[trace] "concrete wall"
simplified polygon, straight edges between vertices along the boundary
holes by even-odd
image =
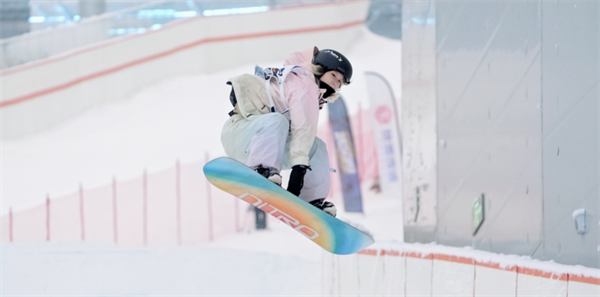
[[[541,1],[491,1],[465,2],[418,1],[403,3],[403,119],[405,138],[404,158],[406,218],[415,217],[416,209],[420,209],[415,221],[405,220],[405,239],[409,242],[435,242],[456,246],[468,246],[489,251],[525,255],[567,263],[598,267],[598,51],[598,2],[582,1],[553,2]],[[485,220],[476,234],[473,218],[474,200],[483,196],[485,201]],[[579,208],[586,208],[586,234],[577,234],[571,214]]]
[[[98,103],[124,98],[144,87],[176,76],[209,73],[226,68],[265,61],[284,60],[290,53],[316,45],[345,50],[358,35],[366,17],[369,3],[365,1],[343,1],[337,2],[281,8],[262,13],[213,17],[196,17],[171,23],[158,30],[147,32],[143,34],[126,36],[28,64],[7,69],[0,72],[2,83],[2,97],[0,103],[0,110],[2,117],[2,139],[15,138],[48,128]],[[306,15],[311,15],[311,21],[306,23]]]

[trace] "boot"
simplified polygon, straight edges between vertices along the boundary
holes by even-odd
[[[252,169],[272,182],[280,186],[281,186],[282,182],[282,178],[278,171],[276,169],[269,167],[265,167],[261,165],[257,165],[257,166],[252,167]]]
[[[336,208],[334,204],[328,201],[325,201],[325,198],[320,198],[322,199],[317,199],[310,202],[312,205],[322,210],[328,214],[334,217],[336,217],[337,212]]]

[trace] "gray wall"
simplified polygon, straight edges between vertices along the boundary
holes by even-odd
[[[544,3],[542,19],[542,102],[543,119],[542,136],[543,144],[544,242],[543,253],[535,256],[542,258],[555,259],[559,262],[579,264],[588,266],[593,262],[598,268],[598,224],[599,220],[598,165],[598,146],[599,58],[599,1],[569,1],[554,3]],[[578,235],[574,230],[574,224],[571,215],[573,211],[580,208],[586,208],[588,232],[584,235]]]
[[[484,1],[474,2],[410,1],[403,4],[403,122],[405,138],[405,218],[411,218],[411,209],[433,214],[428,223],[405,220],[405,240],[411,242],[435,241],[446,245],[469,246],[494,252],[527,255],[542,259],[551,259],[563,263],[598,267],[598,33],[598,2],[588,1],[549,2],[545,1]],[[474,236],[472,209],[474,199],[485,195],[485,222]],[[587,209],[587,234],[577,235],[571,213],[578,208]],[[435,161],[426,167],[415,165],[415,156],[436,152]],[[416,190],[419,184],[427,184],[434,192],[425,197]],[[429,128],[421,119],[434,117],[435,129]],[[433,88],[427,100],[418,94],[425,88]],[[431,73],[432,79],[425,81],[418,78],[421,73]],[[424,102],[430,102],[428,109],[423,107]],[[417,196],[422,205],[416,206]],[[424,40],[435,40],[428,45]],[[421,140],[435,138],[425,143]]]
[[[435,20],[435,4],[423,1],[414,2],[403,2],[403,26],[402,65],[403,93],[402,105],[403,163],[404,234],[406,242],[426,242],[435,241],[435,232],[437,225],[436,202],[437,180],[436,182],[437,157],[436,144],[437,140],[436,127],[437,123],[436,112],[436,27],[430,23]]]

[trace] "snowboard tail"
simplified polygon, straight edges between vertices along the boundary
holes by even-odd
[[[374,242],[372,237],[357,229],[335,218],[276,185],[243,164],[227,157],[221,157],[208,162],[204,167],[204,172],[207,178],[213,185],[262,210],[276,218],[328,251],[337,254],[352,254],[365,248]]]

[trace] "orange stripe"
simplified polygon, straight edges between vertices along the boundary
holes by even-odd
[[[333,30],[337,30],[363,24],[365,20],[361,20],[344,24],[313,28],[297,29],[259,33],[202,39],[194,42],[177,47],[173,49],[156,54],[140,59],[131,61],[121,65],[84,76],[68,82],[22,96],[0,102],[0,108],[20,103],[38,97],[62,90],[66,89],[92,79],[117,72],[121,70],[135,66],[149,61],[154,60],[185,50],[204,44],[228,41],[276,36]]]
[[[557,275],[551,272],[542,271],[542,270],[528,268],[518,267],[517,272],[517,273],[527,275],[538,277],[546,278],[555,280],[566,281],[568,280],[568,275],[569,274],[565,273],[561,275]]]
[[[526,275],[562,281],[571,281],[585,283],[595,285],[600,285],[600,278],[592,277],[570,275],[566,273],[560,275],[536,269],[520,267],[517,266],[501,267],[499,263],[480,262],[471,258],[439,254],[430,254],[425,256],[421,253],[417,252],[402,252],[391,250],[383,250],[367,249],[359,252],[358,254],[374,256],[379,255],[386,255],[408,257],[423,259],[433,259],[457,263],[477,265],[478,266],[507,271],[515,272]]]
[[[381,255],[395,256],[396,257],[401,256],[401,253],[399,251],[389,250],[382,250],[381,253]]]
[[[433,255],[431,254],[429,254],[425,256],[424,257],[422,253],[414,252],[409,252],[405,254],[405,256],[413,258],[429,259],[433,259]]]
[[[509,271],[513,271],[516,272],[517,270],[517,266],[501,267],[499,263],[490,263],[475,261],[475,265],[485,267],[501,270]]]
[[[371,249],[366,249],[359,251],[358,254],[365,255],[376,256],[377,254],[377,250]]]
[[[447,255],[441,254],[434,254],[433,257],[434,259],[439,260],[450,262],[473,265],[474,264],[474,260],[472,258],[468,258],[464,257]]]
[[[587,277],[583,276],[569,275],[569,281],[572,282],[570,281],[585,283],[589,284],[596,285],[600,286],[600,278],[594,277]]]
[[[370,249],[366,249],[361,251],[360,250],[359,254],[364,255],[375,256],[379,255],[383,256],[385,255],[398,257],[400,256],[404,256],[404,254],[402,254],[398,251],[390,250],[382,250]]]

